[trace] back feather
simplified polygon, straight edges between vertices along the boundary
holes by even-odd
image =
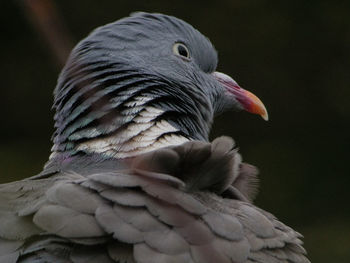
[[[122,161],[114,159],[96,162],[74,159],[64,164],[56,164],[62,169],[55,173],[53,164],[48,166],[49,172],[29,179],[0,186],[0,259],[4,262],[121,262],[127,263],[142,262],[286,262],[304,263],[308,262],[300,239],[301,235],[283,224],[270,214],[256,207],[247,200],[253,198],[251,190],[255,182],[257,170],[241,162],[240,156],[234,148],[233,140],[224,136],[209,143],[194,141],[178,146],[164,148]],[[85,168],[79,172],[79,164],[85,163]],[[220,163],[213,169],[209,168],[216,162]]]

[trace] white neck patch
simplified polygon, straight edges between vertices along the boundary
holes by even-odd
[[[189,140],[183,136],[171,133],[179,131],[179,130],[164,120],[154,121],[157,117],[161,115],[164,111],[158,109],[150,106],[144,108],[133,120],[126,128],[108,137],[92,139],[88,141],[79,144],[76,149],[86,152],[92,152],[104,154],[118,158],[125,158],[134,156],[164,147],[183,144]],[[144,99],[140,99],[144,104]]]

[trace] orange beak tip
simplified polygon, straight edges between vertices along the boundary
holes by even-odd
[[[269,117],[267,111],[265,111],[265,113],[260,116],[266,121],[270,120],[269,119]]]
[[[257,96],[250,92],[246,90],[245,91],[245,95],[247,99],[247,106],[246,110],[251,113],[260,115],[266,122],[267,120],[268,122],[269,118],[266,108],[262,102]]]

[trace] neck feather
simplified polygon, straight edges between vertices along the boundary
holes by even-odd
[[[181,131],[173,126],[167,120],[157,120],[157,118],[163,114],[163,111],[150,106],[146,106],[133,121],[127,124],[124,129],[120,130],[113,134],[100,138],[92,139],[81,143],[77,145],[76,149],[80,151],[101,153],[118,158],[123,158],[130,157],[153,150],[163,147],[181,144],[191,139],[191,138],[181,133]]]
[[[181,144],[189,140],[207,140],[212,118],[209,102],[202,96],[191,94],[191,89],[186,89],[150,75],[132,70],[128,70],[125,66],[104,61],[93,63],[74,65],[68,64],[61,74],[55,93],[55,124],[56,130],[53,136],[54,145],[52,149],[52,157],[63,153],[70,155],[78,153],[100,153],[119,158],[125,158],[162,147]]]

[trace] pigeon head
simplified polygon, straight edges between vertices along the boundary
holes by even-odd
[[[210,128],[215,115],[228,109],[243,110],[258,114],[267,120],[267,112],[261,101],[253,94],[243,89],[230,77],[216,70],[218,60],[217,53],[209,40],[190,25],[183,21],[174,17],[160,14],[136,13],[128,17],[96,29],[73,49],[69,58],[59,77],[55,93],[55,132],[53,138],[53,157],[58,154],[99,153],[120,158],[129,157],[161,147],[180,144],[189,140],[207,140]]]

